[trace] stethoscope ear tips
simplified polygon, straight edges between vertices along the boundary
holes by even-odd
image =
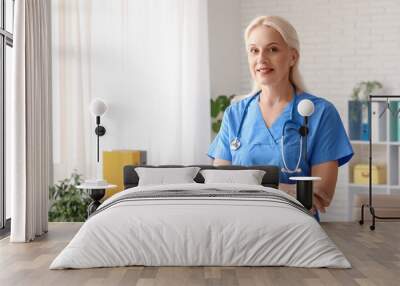
[[[282,173],[294,174],[295,173],[301,173],[302,169],[301,171],[301,168],[298,168],[294,170],[290,170],[287,168],[282,167],[281,170]]]

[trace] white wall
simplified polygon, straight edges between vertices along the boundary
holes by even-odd
[[[241,0],[240,12],[241,26],[241,34],[249,22],[258,15],[276,15],[283,16],[295,26],[300,37],[301,49],[301,70],[308,88],[313,94],[323,97],[333,102],[341,115],[342,119],[347,129],[347,105],[352,89],[357,82],[364,80],[380,80],[384,86],[383,92],[390,94],[400,94],[400,22],[398,18],[400,14],[400,1],[392,0],[377,1],[371,0],[336,1],[324,0],[317,1],[311,0],[294,1],[290,0]],[[321,217],[326,220],[346,220],[350,217],[349,210],[349,196],[346,185],[348,174],[348,168],[343,166],[340,170],[335,198],[327,214]],[[241,49],[241,93],[248,92],[250,80],[244,49]]]
[[[148,164],[206,164],[210,161],[206,154],[210,138],[210,128],[209,101],[210,97],[207,10],[207,3],[201,0],[191,1],[148,1],[106,0],[88,1],[52,0],[54,125],[54,142],[55,180],[65,178],[75,168],[88,179],[102,172],[99,167],[95,171],[96,154],[95,119],[89,112],[89,103],[94,98],[101,98],[107,103],[108,109],[100,121],[107,131],[100,140],[101,150],[134,149],[147,150]]]
[[[235,94],[239,94],[240,90],[240,46],[243,45],[242,37],[240,33],[240,0],[209,0],[208,5],[209,42],[210,52],[210,76],[211,96],[216,97],[222,94],[228,95]]]

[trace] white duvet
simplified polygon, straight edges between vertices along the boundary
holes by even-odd
[[[279,190],[260,186],[231,184],[195,184],[187,184],[139,187],[126,190],[106,200],[100,207],[104,209],[87,220],[72,240],[50,265],[50,269],[103,267],[135,265],[156,266],[211,266],[280,266],[350,268],[350,264],[313,217],[290,205],[256,198],[215,198],[211,197],[159,198],[125,201],[113,204],[119,198],[132,192],[175,190],[200,190],[214,188],[221,190],[261,190],[275,193],[295,200]]]

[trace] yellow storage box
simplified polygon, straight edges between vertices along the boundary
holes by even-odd
[[[103,178],[110,184],[117,185],[117,188],[110,189],[106,190],[105,198],[109,197],[118,192],[124,190],[123,177],[123,170],[124,166],[129,165],[142,165],[146,164],[146,152],[138,150],[116,150],[112,151],[103,151]]]
[[[358,165],[354,165],[353,174],[353,182],[356,184],[369,184],[369,165],[367,164],[356,164]],[[374,165],[371,166],[372,176],[372,184],[386,184],[386,166]]]

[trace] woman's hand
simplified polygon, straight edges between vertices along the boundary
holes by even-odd
[[[314,185],[313,206],[313,211],[317,210],[325,214],[326,209],[330,204],[334,194],[337,180],[338,170],[338,161],[329,161],[312,167],[312,176],[321,177],[321,181],[316,181]]]
[[[313,207],[311,211],[315,214],[317,210],[322,213],[324,213],[326,212],[326,208],[324,208],[330,204],[320,197],[316,192],[314,192],[313,197]]]
[[[317,210],[323,213],[325,213],[326,209],[325,207],[329,205],[330,201],[323,192],[319,192],[314,186],[313,201],[313,207],[311,210],[312,213],[315,213],[316,211]],[[279,185],[279,189],[285,192],[295,198],[296,198],[296,184],[284,184],[280,183]]]

